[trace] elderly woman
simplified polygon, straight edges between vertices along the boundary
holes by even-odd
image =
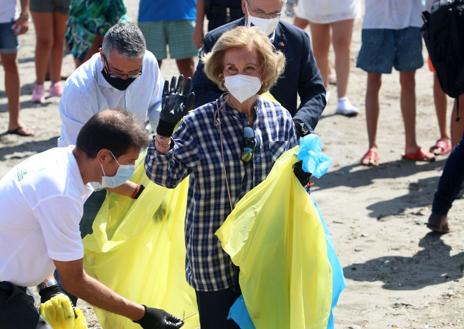
[[[145,163],[146,174],[156,183],[172,189],[190,174],[190,181],[185,229],[186,249],[186,277],[196,291],[202,329],[237,328],[231,321],[226,320],[229,308],[240,294],[238,283],[238,270],[232,263],[230,258],[222,249],[219,241],[214,234],[223,223],[239,199],[265,179],[279,156],[297,144],[297,140],[292,119],[288,111],[279,105],[259,96],[270,89],[284,69],[283,53],[275,52],[267,37],[255,28],[238,27],[223,34],[210,53],[204,57],[206,75],[226,92],[219,99],[195,109],[186,115],[179,127],[171,137],[175,125],[184,112],[177,116],[169,107],[177,102],[165,96],[156,135],[149,147]],[[180,105],[182,113],[189,106]]]

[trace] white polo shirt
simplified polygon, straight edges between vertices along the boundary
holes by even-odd
[[[85,201],[92,192],[83,182],[76,160],[72,152],[73,146],[64,148],[54,148],[33,156],[10,170],[0,181],[0,281],[8,281],[18,285],[27,287],[37,285],[48,277],[54,270],[53,260],[62,261],[71,261],[83,258],[83,247],[79,227],[79,223],[83,213],[83,205]]]
[[[86,62],[73,72],[66,82],[60,102],[61,132],[58,142],[58,146],[75,145],[80,128],[96,113],[108,109],[121,109],[126,110],[134,114],[138,122],[143,126],[148,118],[152,125],[156,125],[159,119],[159,113],[161,109],[162,92],[164,84],[155,56],[148,49],[144,56],[141,76],[134,80],[126,90],[122,91],[113,87],[106,81],[101,72],[104,66],[99,53],[95,54]]]

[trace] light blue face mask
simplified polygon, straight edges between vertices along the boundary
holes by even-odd
[[[135,169],[135,165],[121,165],[111,151],[111,154],[119,166],[117,171],[114,176],[106,176],[103,167],[101,163],[100,164],[103,174],[101,182],[90,182],[89,184],[93,189],[97,191],[106,188],[113,188],[117,187],[121,185],[129,179],[134,173]]]

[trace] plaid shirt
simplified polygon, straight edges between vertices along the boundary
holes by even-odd
[[[236,270],[229,257],[223,250],[218,239],[214,234],[231,212],[226,180],[229,186],[231,201],[233,205],[249,191],[265,179],[277,158],[298,143],[290,113],[278,104],[259,98],[256,107],[256,119],[253,124],[257,145],[252,160],[245,164],[241,159],[243,147],[243,130],[248,121],[246,115],[226,105],[223,96],[217,100],[200,107],[188,114],[173,135],[174,147],[166,154],[157,153],[153,142],[149,145],[145,165],[146,173],[155,183],[172,189],[190,174],[190,180],[185,228],[186,250],[186,271],[187,281],[198,291],[214,291],[223,290],[233,286],[236,281]],[[222,130],[223,158],[221,154],[221,134]]]

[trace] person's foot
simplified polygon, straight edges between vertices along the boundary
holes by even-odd
[[[50,95],[54,97],[61,97],[62,93],[63,93],[63,89],[62,85],[60,81],[59,81],[52,84],[49,90],[50,91]]]
[[[419,147],[415,150],[417,151],[409,152],[408,152],[402,155],[403,160],[426,162],[433,162],[436,160],[434,154],[433,154]]]
[[[435,155],[439,156],[443,156],[449,154],[451,151],[452,147],[451,142],[449,138],[441,138],[436,141],[436,143],[431,147],[430,147],[429,151]]]
[[[359,111],[355,106],[353,106],[347,97],[341,97],[343,98],[339,98],[337,105],[336,112],[336,114],[340,114],[348,117],[352,117],[358,115]]]
[[[32,101],[36,103],[44,103],[45,101],[45,92],[44,85],[35,84],[32,94]]]
[[[378,166],[380,162],[380,156],[376,147],[372,147],[365,153],[361,160],[361,164],[365,166]]]
[[[449,232],[449,227],[447,217],[446,215],[441,215],[433,213],[430,216],[426,225],[428,228],[434,232],[441,234],[445,234]]]
[[[23,126],[19,126],[15,128],[9,128],[6,132],[5,134],[17,135],[23,137],[27,137],[34,136],[34,135],[33,131],[32,131],[27,128]]]

